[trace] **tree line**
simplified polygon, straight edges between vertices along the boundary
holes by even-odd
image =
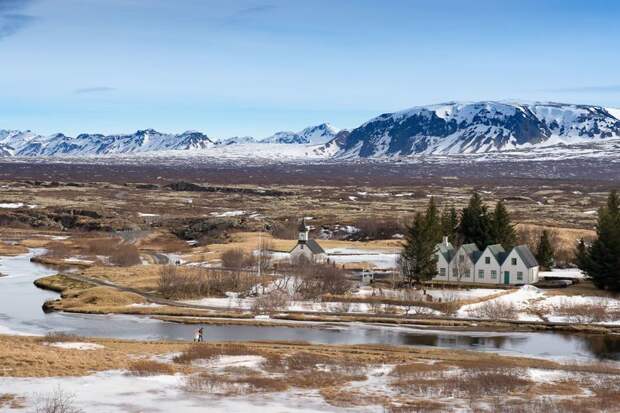
[[[411,281],[431,280],[437,273],[435,250],[437,245],[445,235],[455,247],[465,244],[474,243],[481,251],[489,245],[501,244],[506,251],[515,246],[517,238],[515,226],[512,222],[507,209],[501,200],[496,203],[493,210],[489,210],[478,193],[474,193],[469,200],[468,205],[459,212],[453,207],[440,211],[434,198],[430,198],[428,205],[424,213],[419,212],[415,214],[411,223],[407,225],[401,257],[401,266],[403,274]],[[549,269],[553,266],[553,251],[547,231],[543,231],[536,254],[542,267]]]
[[[576,255],[577,265],[593,282],[599,288],[614,291],[620,291],[620,198],[616,190],[610,192],[606,204],[599,209],[596,230],[596,239],[588,245],[582,238],[578,244]]]

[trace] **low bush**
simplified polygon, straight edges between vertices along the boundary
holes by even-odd
[[[34,413],[82,413],[83,411],[75,406],[75,395],[66,392],[59,387],[51,393],[36,396],[33,404],[34,409]]]
[[[255,314],[272,314],[278,311],[281,311],[286,309],[290,301],[290,299],[287,293],[275,290],[258,296],[254,301],[252,307],[252,312]]]
[[[222,297],[227,292],[236,292],[245,294],[249,293],[258,280],[255,274],[242,271],[226,271],[214,268],[186,267],[171,266],[162,266],[160,273],[158,284],[158,291],[167,298],[180,299],[196,298],[200,297],[217,296]]]
[[[145,376],[168,375],[172,375],[175,373],[175,369],[171,365],[164,363],[159,362],[152,360],[139,360],[131,363],[128,367],[128,374],[134,376]]]
[[[219,344],[199,343],[195,343],[191,345],[184,351],[173,359],[174,363],[187,364],[195,360],[207,360],[226,355],[261,355],[257,351],[244,345],[236,344]]]
[[[490,320],[500,319],[513,320],[518,318],[518,309],[513,303],[496,299],[495,300],[491,300],[481,303],[480,305],[469,311],[470,316],[477,318],[492,319]]]

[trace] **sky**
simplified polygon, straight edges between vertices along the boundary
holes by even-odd
[[[128,133],[149,127],[164,132],[199,130],[213,137],[247,136],[266,137],[280,130],[297,130],[327,121],[339,128],[352,128],[379,114],[421,105],[453,101],[499,100],[543,100],[620,107],[620,1],[582,0],[271,0],[0,0],[0,129],[29,129],[39,133]]]

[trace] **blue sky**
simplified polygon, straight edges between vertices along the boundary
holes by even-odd
[[[328,120],[337,127],[351,128],[376,115],[417,105],[456,100],[549,100],[620,107],[620,1],[527,0],[451,0],[435,1],[413,0],[248,1],[170,0],[0,0],[0,128],[31,129],[40,133],[129,132],[148,127],[171,133],[195,128],[217,138],[238,135],[267,136],[278,130],[296,130]]]

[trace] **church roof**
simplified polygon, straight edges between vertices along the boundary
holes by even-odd
[[[313,239],[308,239],[305,243],[311,251],[315,254],[324,254],[325,252],[321,246]]]

